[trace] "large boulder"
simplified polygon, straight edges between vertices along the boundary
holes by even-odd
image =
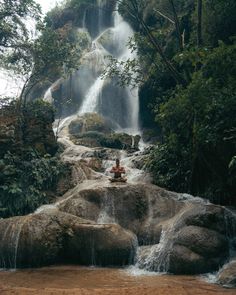
[[[78,136],[85,133],[94,131],[95,132],[110,133],[112,130],[110,126],[110,122],[100,115],[96,113],[88,113],[77,117],[76,119],[71,122],[69,126],[69,130],[73,137],[74,136]]]
[[[113,265],[123,265],[132,263],[135,253],[136,238],[135,235],[115,224],[98,225],[93,222],[79,218],[75,216],[58,211],[54,206],[46,206],[46,208],[38,211],[37,213],[23,217],[18,217],[6,219],[0,221],[0,237],[1,243],[0,247],[1,267],[8,268],[36,267],[58,263],[74,263],[86,265],[98,265],[102,266]]]
[[[231,287],[236,288],[236,260],[232,260],[232,261],[225,265],[219,272],[217,276],[217,282],[222,285],[227,287]]]
[[[138,237],[140,244],[154,244],[159,242],[162,227],[161,222],[171,218],[184,206],[184,202],[179,201],[173,197],[179,195],[152,185],[142,184],[138,184],[110,185],[108,179],[106,183],[103,181],[94,183],[93,181],[85,183],[83,187],[79,185],[72,191],[70,198],[61,201],[60,206],[60,210],[86,219],[90,219],[96,222],[100,220],[103,213],[107,216],[108,220],[112,219],[123,227],[128,229],[135,233]]]
[[[138,238],[139,245],[146,245],[138,256],[138,263],[141,268],[157,271],[166,271],[177,274],[196,274],[211,271],[215,271],[222,265],[223,265],[229,254],[229,247],[227,235],[229,228],[226,216],[226,210],[222,207],[205,203],[203,200],[183,194],[179,194],[167,191],[156,186],[145,184],[127,184],[121,185],[111,184],[104,185],[104,179],[100,182],[88,182],[82,186],[75,188],[69,198],[60,201],[60,210],[73,214],[82,218],[89,219],[99,223],[114,222],[135,233]]]
[[[186,226],[178,231],[177,235],[174,239],[174,244],[170,252],[169,263],[169,271],[176,274],[191,274],[209,272],[213,270],[217,270],[224,262],[228,256],[228,240],[222,235],[215,231],[210,230],[206,228],[200,227],[190,226]]]
[[[81,145],[89,147],[103,147],[117,149],[134,151],[139,149],[140,135],[132,136],[125,133],[115,133],[113,130],[117,129],[117,126],[111,121],[96,113],[86,113],[86,114],[79,116],[70,122],[69,127],[70,139],[77,145]]]
[[[200,226],[189,225],[192,219],[193,223],[205,212],[208,212],[208,216],[213,216],[217,210],[216,206],[205,204],[200,204],[188,202],[173,218],[162,222],[162,230],[160,239],[160,243],[153,246],[149,246],[143,249],[140,253],[138,261],[140,267],[148,270],[170,272],[176,274],[195,274],[216,271],[225,261],[229,254],[229,245],[226,236],[227,227],[226,222],[222,225],[216,223],[224,216],[225,212],[222,210],[214,226],[214,230],[208,228],[212,228],[212,223],[202,222]],[[222,232],[223,226],[225,231],[223,235]]]

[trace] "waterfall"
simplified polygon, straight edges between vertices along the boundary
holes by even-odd
[[[169,270],[170,257],[170,253],[173,247],[175,233],[183,226],[183,216],[186,212],[186,208],[191,209],[189,208],[194,208],[194,205],[190,203],[186,203],[186,207],[171,219],[163,226],[161,234],[159,243],[155,245],[151,246],[147,253],[148,254],[143,256],[142,249],[139,250],[137,256],[137,261],[136,265],[138,268],[142,268],[146,270],[153,271],[160,273],[167,273]]]
[[[105,0],[97,0],[97,20],[93,23],[91,19],[91,13],[85,10],[82,21],[82,30],[89,32],[87,27],[88,19],[93,26],[99,26],[93,32],[97,31],[96,35],[93,39],[89,50],[84,53],[81,63],[80,69],[71,76],[72,81],[70,84],[70,94],[76,102],[74,115],[81,115],[87,113],[91,113],[95,112],[107,118],[117,126],[117,131],[124,132],[135,135],[139,133],[139,102],[138,87],[134,88],[130,86],[122,87],[118,86],[117,82],[117,78],[110,78],[103,73],[109,63],[108,55],[117,59],[118,63],[137,58],[137,54],[131,50],[128,46],[129,39],[133,37],[134,33],[131,27],[122,17],[118,11],[118,6],[112,15],[113,20],[109,25],[106,21],[108,11]],[[68,81],[62,81],[61,99],[66,101],[68,96],[62,90],[68,88]],[[52,102],[54,101],[53,92],[49,89],[45,95],[45,100]],[[62,112],[63,116],[68,113],[63,108],[66,108],[66,104],[62,104]],[[70,119],[63,122],[70,122]]]
[[[97,1],[98,7],[98,27],[99,33],[103,30],[103,26],[102,22],[103,18],[103,0],[99,0]]]
[[[27,219],[27,217],[26,217],[22,219],[24,220],[17,219],[15,223],[9,223],[4,232],[3,233],[0,246],[0,251],[1,255],[0,262],[0,268],[5,268],[16,269],[18,265],[18,256],[19,244],[23,227]],[[6,246],[6,242],[7,243],[9,244],[9,248],[7,250]]]
[[[44,100],[50,103],[54,102],[53,101],[52,95],[51,92],[51,86],[46,92],[44,96]]]
[[[80,116],[81,114],[97,112],[98,103],[100,94],[102,90],[102,88],[104,84],[104,80],[99,76],[95,82],[89,90],[79,111]]]
[[[114,198],[113,196],[109,196],[106,191],[104,198],[101,205],[101,209],[97,222],[99,224],[112,223],[116,223],[115,220],[115,209]]]
[[[229,253],[230,259],[235,259],[236,257],[236,249],[235,245],[236,239],[236,212],[227,208],[225,208],[224,219],[224,221],[226,229],[226,235],[229,242]]]
[[[86,8],[83,15],[82,24],[82,29],[84,29],[85,31],[86,27],[86,20],[87,10]]]

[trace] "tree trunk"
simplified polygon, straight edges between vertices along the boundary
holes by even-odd
[[[202,37],[202,0],[198,0],[197,7],[198,13],[197,30],[197,44],[199,48],[201,46],[203,42]]]
[[[172,8],[174,19],[175,26],[176,28],[177,36],[179,44],[179,48],[182,52],[183,50],[183,40],[181,32],[180,27],[178,16],[176,10],[175,5],[173,0],[169,0],[170,3]]]

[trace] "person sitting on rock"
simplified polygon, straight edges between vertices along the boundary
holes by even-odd
[[[118,159],[116,159],[116,166],[113,166],[111,170],[110,169],[110,173],[114,173],[114,177],[110,179],[111,182],[115,182],[118,181],[122,182],[126,182],[127,180],[126,178],[122,177],[122,174],[125,174],[126,172],[124,168],[125,167],[120,166],[120,160]]]

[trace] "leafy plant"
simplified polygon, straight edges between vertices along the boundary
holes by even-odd
[[[37,209],[40,205],[49,203],[51,200],[52,191],[56,191],[56,187],[59,179],[67,174],[69,168],[60,162],[58,158],[47,155],[43,157],[39,157],[35,151],[29,149],[24,151],[24,155],[21,156],[8,152],[0,162],[0,217],[8,217],[18,215],[24,215],[32,212]]]

